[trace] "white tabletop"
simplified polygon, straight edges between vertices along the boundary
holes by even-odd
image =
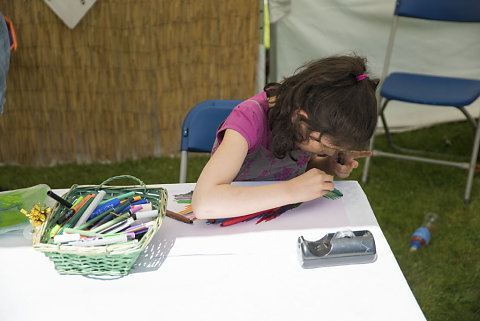
[[[256,224],[256,220],[225,227],[207,224],[201,219],[190,225],[166,218],[161,228],[134,265],[134,269],[126,276],[118,278],[94,277],[57,274],[53,264],[43,253],[35,251],[21,233],[10,233],[0,236],[0,321],[43,320],[150,320],[327,320],[426,320],[409,287],[377,222],[368,201],[359,184],[354,181],[340,181],[335,184],[345,194],[342,199],[334,201],[323,198],[305,203],[273,220]],[[326,234],[347,229],[370,230],[374,236],[378,258],[374,263],[307,269],[300,268],[296,250],[298,237],[302,235],[308,240],[318,240]],[[193,190],[194,184],[166,184],[170,199],[172,193]]]

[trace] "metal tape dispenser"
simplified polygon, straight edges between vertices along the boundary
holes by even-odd
[[[372,233],[367,230],[355,231],[347,230],[334,233],[329,233],[322,238],[316,241],[307,241],[301,235],[298,239],[298,245],[297,250],[300,263],[303,268],[312,268],[330,266],[353,264],[370,263],[375,261],[377,256],[374,238]]]

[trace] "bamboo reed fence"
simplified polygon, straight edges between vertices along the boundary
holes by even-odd
[[[180,144],[181,123],[188,110],[198,103],[208,99],[246,99],[254,94],[258,36],[258,0],[235,1],[231,0],[98,0],[74,29],[69,29],[42,0],[19,1],[1,0],[0,10],[13,21],[18,41],[18,50],[12,53],[8,77],[4,114],[0,116],[0,164],[50,165],[65,163],[81,163],[125,160],[177,155]]]

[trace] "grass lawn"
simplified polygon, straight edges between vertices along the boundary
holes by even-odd
[[[478,175],[474,179],[470,204],[464,206],[463,199],[467,172],[456,168],[383,158],[373,158],[369,181],[363,188],[368,198],[379,223],[412,290],[428,320],[480,320],[480,179]],[[146,183],[177,183],[179,174],[179,158],[163,158],[138,161],[126,161],[122,163],[78,165],[73,164],[49,167],[0,166],[0,186],[5,189],[14,189],[44,183],[53,188],[64,188],[76,184],[99,184],[112,176],[128,174],[138,177]],[[466,122],[441,125],[397,135],[398,141],[420,148],[429,148],[441,153],[468,153],[472,139],[472,130]],[[436,212],[440,218],[437,228],[433,234],[431,243],[425,248],[415,253],[409,252],[409,240],[412,233],[422,222],[426,212]],[[207,160],[208,156],[189,158],[188,182],[195,182]],[[386,150],[385,138],[381,136],[376,139],[376,146]],[[360,180],[362,165],[349,179]]]

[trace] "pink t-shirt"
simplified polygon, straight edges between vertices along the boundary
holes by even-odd
[[[276,158],[270,149],[271,139],[271,131],[269,127],[267,114],[269,106],[267,100],[266,92],[262,92],[236,106],[227,118],[220,126],[217,132],[217,138],[212,150],[212,155],[222,141],[226,129],[231,129],[236,131],[242,135],[246,140],[248,145],[248,152],[243,164],[235,180],[236,181],[245,181],[260,180],[267,181],[274,180],[278,181],[291,179],[305,172],[306,166],[312,154],[296,148],[292,153],[293,159],[288,155],[282,159]]]

